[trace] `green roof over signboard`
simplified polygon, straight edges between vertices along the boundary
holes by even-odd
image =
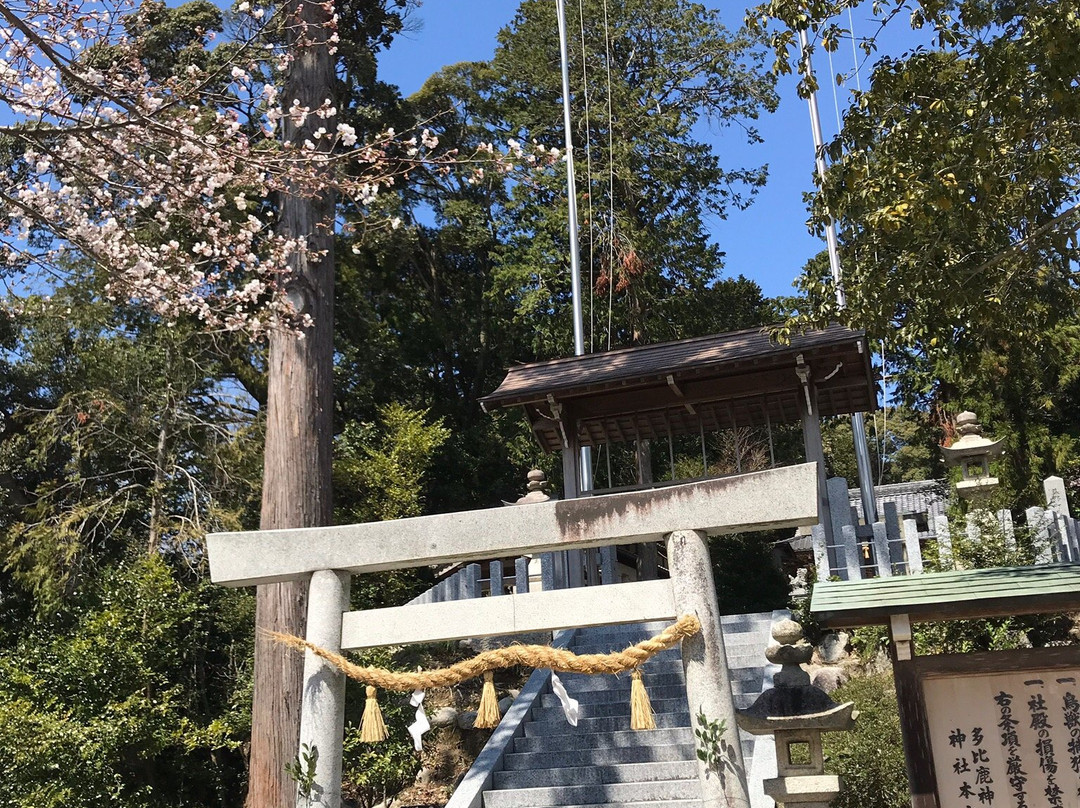
[[[824,627],[837,628],[889,623],[890,615],[906,614],[911,622],[923,622],[1008,616],[1022,614],[1080,611],[1080,562],[1023,567],[979,569],[876,578],[856,581],[819,581],[813,588],[810,612]]]

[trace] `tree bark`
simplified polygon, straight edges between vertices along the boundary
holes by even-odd
[[[278,332],[271,335],[268,369],[267,414],[261,520],[261,529],[328,525],[332,516],[331,486],[334,257],[333,252],[333,193],[327,192],[314,198],[299,193],[282,195],[278,231],[287,236],[306,238],[307,248],[293,255],[288,282],[291,299],[314,319],[301,334]],[[285,772],[285,765],[297,757],[303,658],[270,641],[258,630],[256,638],[248,808],[293,808],[296,797],[296,785]],[[292,59],[284,84],[283,105],[288,110],[294,99],[314,111],[332,94],[333,64],[327,41],[331,28],[327,5],[305,0],[291,0],[288,7],[289,47]],[[256,627],[304,636],[307,581],[259,586],[257,590]],[[302,127],[285,118],[285,142],[300,144],[322,125],[332,132],[337,122],[311,114]]]

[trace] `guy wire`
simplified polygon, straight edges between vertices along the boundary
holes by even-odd
[[[590,323],[589,344],[589,353],[595,352],[595,289],[594,228],[592,198],[591,137],[590,107],[587,70],[588,54],[586,43],[583,8],[585,0],[579,0],[579,27],[582,59],[583,91],[585,126],[586,186],[589,257],[589,319]]]

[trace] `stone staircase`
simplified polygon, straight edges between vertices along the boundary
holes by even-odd
[[[593,676],[565,674],[560,677],[570,695],[580,701],[581,713],[577,727],[569,726],[556,696],[547,689],[535,703],[522,729],[502,759],[501,770],[494,772],[491,787],[483,793],[483,808],[542,808],[546,806],[614,806],[696,808],[701,804],[691,712],[687,704],[681,659],[677,648],[656,655],[642,669],[658,728],[652,731],[634,731],[629,728],[630,676]],[[723,617],[723,626],[736,707],[747,707],[771,682],[771,671],[764,670],[764,651],[774,613]],[[658,623],[579,629],[569,647],[577,653],[603,653],[623,648],[659,632],[667,625]],[[771,751],[771,740],[743,736],[742,743],[747,772],[752,775]],[[765,808],[772,803],[760,791],[760,775],[756,790],[750,785],[753,808]]]

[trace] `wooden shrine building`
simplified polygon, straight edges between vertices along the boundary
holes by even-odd
[[[705,436],[746,428],[764,431],[768,444],[767,466],[784,465],[774,442],[774,429],[801,423],[805,460],[819,464],[819,513],[829,513],[820,425],[821,417],[871,411],[878,407],[869,349],[864,333],[836,325],[792,337],[788,345],[773,341],[766,327],[521,365],[511,368],[498,388],[480,401],[486,412],[501,407],[523,407],[535,437],[546,452],[562,451],[565,499],[723,475],[710,470]],[[659,483],[639,461],[635,482],[615,486],[609,471],[606,489],[593,484],[591,469],[582,470],[583,447],[606,452],[609,465],[613,445],[649,442],[670,453],[669,479]],[[675,446],[698,438],[703,459],[701,476],[676,475]],[[731,474],[754,469],[740,468],[737,451]]]

